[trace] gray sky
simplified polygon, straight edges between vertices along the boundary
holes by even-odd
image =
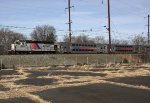
[[[58,35],[66,35],[67,34],[68,26],[66,23],[68,22],[68,13],[65,9],[67,6],[67,1],[69,0],[0,0],[0,25],[9,26],[25,27],[30,28],[35,28],[35,26],[40,25],[47,24],[51,25],[55,27]],[[111,4],[111,20],[112,34],[112,38],[116,38],[120,39],[125,38],[130,38],[135,34],[140,34],[143,32],[145,37],[147,34],[147,27],[144,25],[147,25],[147,19],[143,19],[149,14],[150,14],[150,0],[110,0]],[[71,16],[73,24],[72,25],[73,35],[79,35],[84,34],[88,35],[92,37],[100,35],[103,36],[108,37],[107,31],[105,27],[103,26],[107,26],[107,0],[103,0],[103,4],[102,5],[102,0],[71,0],[71,4],[76,7],[71,9]],[[32,29],[31,29],[9,28],[12,30],[24,33],[26,35],[30,35],[30,33],[34,30]],[[82,32],[79,30],[89,30],[91,29],[94,31],[88,32]],[[59,36],[59,39],[63,37]],[[64,31],[59,31],[59,30],[63,30]]]

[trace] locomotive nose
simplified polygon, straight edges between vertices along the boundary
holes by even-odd
[[[11,44],[11,50],[14,51],[15,51],[15,44]]]

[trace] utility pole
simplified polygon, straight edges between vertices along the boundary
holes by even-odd
[[[111,27],[110,22],[110,0],[108,0],[108,26],[109,38],[109,43],[108,50],[109,48],[108,53],[111,53],[111,29],[110,25]]]
[[[68,8],[65,9],[68,9],[69,23],[68,21],[69,27],[69,41],[71,45],[71,37],[72,33],[70,32],[72,32],[71,27],[72,22],[71,19],[71,10],[70,9],[75,6],[71,6],[71,4],[70,0],[68,0]]]
[[[149,21],[150,22],[149,20],[150,16],[149,14],[147,17],[144,18],[148,18],[148,26],[147,24],[148,28],[148,35],[147,33],[148,37],[148,40],[147,38],[148,42],[147,42],[149,46],[150,43],[150,39],[149,41],[150,37],[149,39],[150,35],[150,30],[149,32],[150,28],[149,30],[150,25]]]
[[[150,42],[149,38],[150,34],[149,36],[150,31],[149,33],[149,25],[150,27],[149,22],[150,15],[148,15],[148,46]]]

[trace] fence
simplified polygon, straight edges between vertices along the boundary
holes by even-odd
[[[117,56],[112,54],[111,55],[105,54],[60,54],[56,55],[52,54],[54,55],[2,55],[0,56],[1,66],[0,66],[2,70],[3,67],[7,68],[11,68],[15,66],[43,66],[60,65],[82,65],[86,64],[91,65],[91,64],[95,65],[111,63],[118,63],[122,62],[123,58],[121,56]]]

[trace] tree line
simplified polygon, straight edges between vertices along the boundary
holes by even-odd
[[[11,44],[15,42],[15,40],[22,39],[26,39],[26,38],[23,34],[16,32],[9,30],[11,29],[5,28],[1,28],[0,31],[0,54],[7,54],[8,50],[10,50],[11,46]]]
[[[0,54],[4,54],[8,52],[11,48],[11,44],[15,42],[15,40],[23,40],[28,39],[24,34],[13,31],[7,28],[1,28],[0,31]],[[32,40],[40,41],[44,41],[55,42],[57,41],[56,29],[52,26],[48,25],[38,25],[40,26],[36,26],[36,27],[32,32],[30,35]],[[91,38],[88,36],[84,34],[77,36],[72,36],[72,42],[75,43],[92,43],[107,44],[108,42],[109,41],[104,38],[106,37],[101,36],[96,36],[95,38]],[[130,40],[120,40],[114,39],[112,40],[112,44],[118,44],[131,45],[129,44],[138,45],[146,45],[147,43],[146,37],[142,36],[144,35],[138,34],[139,35],[134,35],[136,36],[129,41]],[[69,42],[69,37],[67,34],[65,37],[64,35],[63,42]]]
[[[131,37],[131,40],[123,40],[113,39],[111,40],[111,44],[126,45],[147,45],[147,41],[146,37],[142,36],[144,35],[139,34],[135,35],[132,39]],[[95,38],[91,38],[86,35],[83,35],[83,34],[79,36],[73,36],[72,38],[72,42],[77,43],[87,43],[91,44],[89,43],[104,44],[108,44],[108,40],[106,40],[104,36],[96,36]],[[64,36],[64,37],[63,41],[68,42],[69,42],[69,36],[68,35]]]

